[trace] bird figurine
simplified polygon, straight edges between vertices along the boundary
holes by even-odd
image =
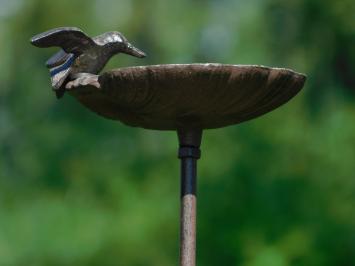
[[[140,58],[146,57],[145,53],[132,45],[121,33],[115,31],[107,32],[95,37],[91,38],[84,33],[81,29],[74,27],[63,27],[53,29],[37,35],[31,38],[31,44],[41,48],[56,47],[63,48],[51,57],[46,63],[46,65],[50,72],[52,86],[56,93],[58,99],[64,95],[66,89],[65,86],[66,82],[74,80],[80,77],[85,77],[96,76],[104,67],[111,57],[119,53],[123,53]]]

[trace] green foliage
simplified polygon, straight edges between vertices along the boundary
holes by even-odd
[[[355,265],[355,181],[354,177],[355,143],[354,71],[355,53],[354,1],[307,0],[295,1],[266,0],[239,1],[225,0],[221,1],[111,0],[70,1],[30,0],[2,0],[0,6],[0,266],[77,265],[176,265],[178,256],[179,204],[179,164],[176,158],[176,137],[174,133],[147,131],[104,120],[89,112],[68,96],[58,103],[50,90],[49,77],[43,63],[56,49],[40,50],[30,46],[28,40],[33,35],[56,26],[79,26],[91,35],[111,30],[119,30],[150,55],[145,61],[122,55],[112,60],[107,68],[144,64],[210,62],[241,64],[259,64],[291,68],[309,75],[304,91],[286,105],[263,117],[238,126],[205,132],[199,169],[198,258],[199,265],[285,266],[318,265]]]

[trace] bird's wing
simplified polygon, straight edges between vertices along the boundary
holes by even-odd
[[[61,64],[57,66],[50,68],[50,70],[52,85],[53,89],[57,90],[60,89],[66,79],[70,73],[71,69],[71,67],[75,59],[76,58],[74,54],[69,55],[69,57]]]
[[[80,55],[86,50],[96,45],[94,41],[89,37],[81,30],[75,27],[63,27],[59,28],[56,28],[37,35],[31,38],[31,44],[38,47],[42,48],[53,47],[53,46],[60,47],[67,53],[72,53],[76,55]]]
[[[66,79],[70,73],[71,68],[69,68],[62,71],[51,77],[52,88],[56,91],[61,89],[62,86]]]
[[[69,54],[64,51],[65,50],[61,50],[55,54],[47,60],[46,64],[47,68],[51,68],[50,69],[61,65],[66,62],[67,59],[73,55],[74,54]]]

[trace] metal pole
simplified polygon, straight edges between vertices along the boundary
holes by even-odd
[[[199,148],[201,143],[202,130],[198,129],[183,129],[178,130],[179,144],[179,153],[178,155],[181,160],[181,199],[180,234],[180,266],[196,266],[196,185],[197,165],[197,161],[200,157],[201,152]]]

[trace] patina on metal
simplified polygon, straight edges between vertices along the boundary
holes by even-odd
[[[77,79],[79,74],[83,80],[83,74],[89,78],[92,74],[97,74],[101,71],[112,56],[119,53],[124,53],[141,58],[146,56],[145,53],[132,45],[127,40],[121,33],[115,31],[102,34],[93,38],[86,35],[81,29],[74,27],[64,27],[52,29],[31,38],[31,43],[36,46],[41,48],[54,47],[61,47],[62,49],[51,57],[45,64],[50,70],[52,86],[55,91],[58,98],[63,97],[65,90],[65,84],[67,81]]]
[[[122,68],[109,71],[95,78],[87,80],[87,85],[77,84],[73,88],[70,93],[84,105],[91,110],[104,117],[120,121],[130,126],[161,130],[175,130],[186,127],[191,128],[207,129],[216,128],[232,125],[257,117],[274,109],[288,101],[300,91],[305,81],[305,76],[287,69],[271,68],[260,66],[209,64],[191,64],[187,65],[162,65]]]

